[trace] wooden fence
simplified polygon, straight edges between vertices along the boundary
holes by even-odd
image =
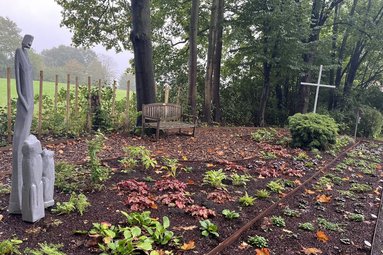
[[[6,71],[7,99],[7,140],[10,144],[12,140],[12,110],[11,99],[12,101],[11,92],[11,68],[8,67]],[[41,136],[42,130],[42,120],[43,102],[42,102],[44,90],[44,72],[40,70],[39,88],[38,111],[37,115],[38,121],[38,135]],[[68,128],[70,112],[71,107],[70,102],[71,78],[70,74],[67,75],[66,98],[66,103],[65,122]],[[74,86],[74,108],[76,112],[79,110],[78,105],[79,84],[79,80],[76,75]],[[126,114],[126,125],[129,125],[128,115],[129,111],[130,97],[130,81],[127,81],[126,98],[126,104],[125,108]],[[59,83],[58,74],[55,77],[54,102],[54,110],[57,111],[58,97],[58,87]],[[89,110],[91,108],[91,93],[92,80],[89,75],[87,81],[88,99],[87,97]],[[115,115],[116,93],[116,81],[114,81],[112,87],[113,92],[112,101],[112,116]],[[92,119],[91,112],[89,111],[87,113],[87,128],[89,132],[92,127]],[[98,83],[100,102],[101,100],[101,96],[102,80],[99,78]]]

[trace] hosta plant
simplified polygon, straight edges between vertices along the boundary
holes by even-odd
[[[275,226],[280,227],[285,227],[286,225],[284,218],[280,216],[272,216],[270,219],[272,224]]]
[[[227,179],[227,175],[224,173],[222,169],[218,170],[213,170],[207,171],[204,175],[203,179],[203,183],[206,184],[210,185],[216,188],[218,188],[225,189],[226,185],[221,182],[226,179]]]
[[[232,211],[228,209],[224,209],[222,212],[222,214],[226,217],[224,218],[231,219],[235,219],[240,217],[239,213],[238,213],[234,211]]]
[[[251,176],[250,176],[246,174],[242,175],[236,173],[232,173],[230,177],[232,181],[233,185],[238,186],[246,186],[247,182],[249,182],[251,180]]]
[[[255,199],[255,198],[251,196],[250,197],[246,191],[245,194],[245,195],[239,198],[239,201],[241,205],[245,206],[249,206],[254,205]]]
[[[259,248],[267,248],[268,246],[268,239],[267,239],[264,237],[257,235],[255,236],[249,236],[247,240],[247,244],[248,243],[253,246]]]
[[[218,228],[218,226],[210,221],[211,220],[203,220],[198,223],[200,223],[200,227],[201,233],[203,236],[207,237],[210,235],[214,237],[219,237]]]

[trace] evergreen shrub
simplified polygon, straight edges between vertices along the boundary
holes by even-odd
[[[330,117],[326,115],[322,115],[313,113],[309,113],[305,114],[298,113],[288,118],[289,126],[290,131],[292,136],[292,146],[296,147],[311,148],[316,148],[322,150],[328,148],[330,144],[335,144],[338,130],[338,127],[335,121]]]
[[[362,113],[360,123],[358,129],[358,135],[369,138],[376,138],[381,134],[383,122],[383,117],[381,113],[377,110],[374,108],[367,106],[363,106],[362,108],[361,106]]]

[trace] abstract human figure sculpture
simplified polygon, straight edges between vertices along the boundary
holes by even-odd
[[[25,141],[22,147],[22,152],[23,156],[22,163],[22,173],[23,177],[22,196],[22,220],[29,222],[35,222],[45,216],[44,206],[43,191],[43,180],[42,182],[43,169],[42,150],[40,141],[33,135],[29,135]]]
[[[44,201],[44,207],[46,208],[50,207],[54,205],[54,201],[53,197],[54,189],[55,174],[54,167],[54,152],[46,149],[44,149],[42,155],[43,169],[42,178],[44,194],[43,193]]]
[[[16,86],[18,95],[16,120],[14,129],[13,146],[13,157],[12,186],[9,205],[8,209],[10,213],[17,214],[21,213],[21,196],[21,188],[23,184],[22,173],[22,155],[21,148],[25,140],[29,136],[32,122],[34,103],[34,101],[32,67],[29,59],[27,50],[31,47],[33,40],[33,36],[29,35],[25,35],[22,42],[22,47],[17,49],[15,55],[15,70]]]

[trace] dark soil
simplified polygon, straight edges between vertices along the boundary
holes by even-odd
[[[131,137],[120,134],[109,135],[105,146],[100,155],[104,165],[112,168],[114,173],[106,183],[103,191],[85,191],[92,205],[82,217],[76,213],[65,215],[57,215],[47,210],[45,218],[33,224],[23,222],[19,215],[10,215],[6,212],[9,194],[0,194],[0,214],[4,217],[0,222],[0,241],[10,238],[17,238],[24,241],[21,247],[36,247],[39,242],[64,243],[63,251],[67,254],[97,254],[99,250],[92,239],[86,235],[75,235],[74,231],[91,229],[94,222],[108,222],[115,225],[123,224],[124,219],[119,211],[131,211],[124,203],[128,195],[118,190],[116,184],[122,181],[132,179],[146,183],[150,188],[150,196],[155,197],[169,193],[154,188],[155,181],[166,179],[166,171],[159,168],[146,170],[141,167],[126,173],[122,173],[123,168],[119,161],[123,156],[123,147],[142,145],[151,150],[158,159],[164,156],[178,159],[182,167],[192,168],[190,172],[178,171],[177,180],[188,184],[186,190],[193,200],[192,204],[206,207],[214,211],[216,216],[209,219],[219,227],[219,238],[202,237],[199,228],[199,218],[191,216],[184,208],[170,207],[156,200],[156,209],[147,208],[151,211],[151,216],[161,219],[164,215],[170,218],[171,230],[185,242],[194,241],[196,248],[190,251],[181,251],[173,247],[157,247],[164,250],[172,250],[177,254],[205,254],[222,242],[250,220],[283,197],[306,180],[334,158],[324,152],[321,159],[317,159],[309,151],[310,158],[302,161],[296,159],[301,150],[293,149],[272,143],[255,143],[250,137],[255,128],[200,128],[195,138],[170,134],[163,137],[157,142],[147,138]],[[287,225],[281,228],[270,225],[267,220],[263,220],[248,231],[239,240],[219,254],[255,254],[255,248],[246,244],[248,236],[261,235],[269,239],[270,254],[302,254],[302,248],[316,247],[326,254],[368,254],[369,250],[364,241],[371,242],[376,220],[373,215],[378,215],[381,179],[381,148],[369,147],[363,146],[364,151],[375,151],[379,158],[378,165],[373,174],[365,174],[357,163],[368,153],[352,155],[355,162],[342,171],[335,170],[335,165],[329,170],[344,181],[334,186],[319,190],[309,186],[305,188],[316,192],[308,194],[303,189],[278,207],[272,214],[284,216]],[[55,151],[55,160],[71,162],[79,164],[87,161],[87,148],[85,139],[76,140],[45,146]],[[247,173],[253,177],[245,186],[234,186],[230,180],[225,181],[227,191],[218,190],[201,182],[206,171],[222,169],[228,175],[235,172],[242,174]],[[254,205],[247,207],[241,206],[238,200],[246,192],[253,197],[258,189],[266,189],[268,182],[279,179],[288,182],[289,186],[279,194],[271,192],[271,196],[266,199],[257,199]],[[316,231],[322,229],[317,222],[320,216],[332,222],[342,223],[343,232],[323,230],[331,240],[321,243],[316,237]],[[11,168],[11,150],[0,152],[2,183],[9,183]],[[355,198],[350,199],[340,194],[338,190],[348,190],[354,182],[371,184],[372,191],[364,193],[356,193]],[[232,199],[221,203],[208,199],[208,195],[218,191],[223,192]],[[240,218],[233,220],[226,220],[221,213],[222,209],[230,209],[240,213]],[[345,216],[352,212],[362,213],[366,219],[362,222],[350,222]],[[292,209],[298,209],[301,215],[299,218],[285,216],[282,209],[288,205]],[[298,228],[299,223],[312,222],[315,227],[315,232],[306,232]],[[70,195],[56,191],[55,198],[57,202],[68,201]],[[327,203],[318,203],[316,197],[323,194],[330,196],[331,200]],[[289,134],[284,130],[279,130],[280,138]],[[378,160],[376,157],[363,160],[369,163]],[[277,156],[273,160],[267,152]],[[344,244],[340,240],[348,240],[350,244]],[[337,163],[345,162],[342,157]],[[154,180],[148,182],[149,177]]]

